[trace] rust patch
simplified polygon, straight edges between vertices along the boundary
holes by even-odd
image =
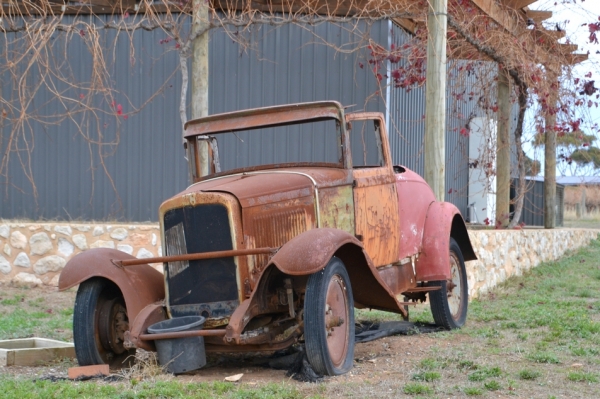
[[[319,192],[321,227],[335,228],[353,234],[355,233],[354,200],[351,185],[340,186],[322,189]]]

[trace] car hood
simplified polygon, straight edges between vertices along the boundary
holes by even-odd
[[[351,184],[351,174],[342,169],[319,168],[301,169],[303,170],[284,169],[250,172],[217,178],[197,183],[189,187],[183,194],[194,192],[225,192],[234,195],[238,200],[243,208],[279,202],[291,199],[305,197],[314,195],[315,187],[318,189],[342,185]]]

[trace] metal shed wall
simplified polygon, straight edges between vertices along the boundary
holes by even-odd
[[[522,214],[520,220],[526,226],[544,226],[544,206],[545,202],[544,197],[544,182],[543,177],[527,177],[525,182],[527,191],[524,198]],[[556,227],[560,227],[564,226],[564,190],[565,186],[560,184],[556,184]],[[511,182],[510,196],[511,200],[515,200],[517,194],[516,189],[518,186],[518,178],[513,178]],[[514,212],[514,206],[510,205],[510,213]]]
[[[28,110],[51,120],[54,115],[70,113],[73,118],[57,119],[54,126],[32,121],[30,134],[18,144],[22,150],[26,144],[32,146],[31,170],[37,196],[17,157],[28,163],[26,152],[12,153],[7,176],[0,177],[1,198],[0,217],[13,219],[98,220],[111,220],[115,219],[135,221],[157,220],[157,209],[160,202],[185,187],[187,180],[187,168],[184,161],[181,140],[181,123],[178,118],[178,96],[181,80],[177,73],[178,59],[172,45],[159,44],[166,35],[158,30],[150,32],[137,31],[132,34],[132,42],[126,33],[118,36],[115,30],[103,30],[101,36],[113,92],[95,95],[93,102],[100,116],[98,122],[80,113],[82,105],[71,101],[64,103],[54,98],[50,91],[53,86],[75,100],[87,96],[88,91],[75,89],[71,84],[76,83],[84,87],[92,85],[92,57],[80,34],[73,34],[68,42],[63,41],[65,33],[55,33],[53,40],[54,56],[53,61],[65,80],[49,76],[44,76],[47,86],[39,90]],[[9,62],[13,56],[15,33],[7,33],[0,36],[1,62]],[[0,89],[4,98],[14,100],[18,97],[14,77],[3,75]],[[35,65],[28,73],[21,71],[32,91],[42,80],[41,69]],[[153,100],[138,112],[128,115],[127,120],[115,110],[121,105],[123,114],[129,113],[140,107],[155,93]],[[103,146],[89,145],[84,136],[98,139],[100,133],[108,144]],[[11,126],[5,125],[0,143],[4,152]],[[70,25],[74,16],[64,16],[65,23]],[[100,153],[104,154],[102,163]]]
[[[138,31],[133,34],[133,47],[126,36],[115,38],[116,31],[107,30],[102,33],[104,45],[115,50],[107,52],[115,104],[122,104],[124,113],[130,113],[157,93],[147,105],[125,118],[115,114],[114,103],[99,97],[97,106],[105,112],[100,121],[105,139],[118,139],[119,144],[100,148],[86,143],[81,134],[94,129],[92,122],[74,114],[74,122],[67,119],[55,125],[33,124],[34,137],[28,137],[29,143],[36,142],[32,154],[32,170],[37,192],[37,198],[16,154],[12,154],[8,177],[0,177],[2,191],[0,218],[16,219],[156,221],[159,203],[187,187],[187,169],[181,145],[181,124],[178,111],[181,80],[178,71],[178,59],[173,42],[164,42],[165,34],[158,30],[150,32]],[[349,54],[340,53],[323,42],[340,46],[360,42],[363,32],[368,30],[372,39],[381,44],[389,43],[393,29],[397,38],[407,34],[385,20],[370,25],[362,24],[357,28],[324,23],[310,28],[290,25],[280,27],[260,26],[247,35],[248,48],[235,43],[223,31],[212,31],[210,43],[210,65],[209,110],[211,114],[247,108],[316,100],[336,100],[356,111],[364,110],[386,112],[385,96],[377,91],[381,89],[368,65],[368,50],[361,51]],[[388,116],[394,161],[422,173],[421,145],[423,132],[424,92],[418,89],[409,93],[393,90]],[[467,160],[463,155],[467,139],[451,132],[463,122],[450,116],[447,146],[447,187],[454,190],[446,197],[466,213],[466,194],[462,194],[468,177]],[[72,82],[89,82],[92,60],[84,42],[75,34],[64,50]],[[38,114],[47,116],[65,112],[65,107],[46,90],[39,90],[33,106]],[[1,91],[5,99],[17,96],[10,76],[3,76]],[[9,49],[15,34],[0,36],[0,48]],[[56,85],[76,99],[80,93],[72,93],[64,81]],[[31,71],[27,77],[33,82],[40,78],[39,71]],[[100,150],[106,155],[102,164],[98,154]],[[465,107],[448,98],[453,107]],[[64,46],[64,41],[54,40],[55,46]],[[459,111],[464,115],[469,115],[470,108]],[[76,129],[76,123],[84,127],[82,131]],[[0,146],[6,146],[6,140],[0,140]],[[11,57],[7,51],[4,62]]]

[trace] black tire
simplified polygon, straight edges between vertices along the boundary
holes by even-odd
[[[118,367],[122,361],[130,355],[135,353],[135,350],[127,350],[123,346],[123,333],[128,330],[129,326],[126,309],[123,297],[119,289],[111,282],[101,279],[91,279],[80,284],[75,300],[73,320],[73,331],[75,351],[78,362],[81,366],[101,364],[108,364],[114,367]]]
[[[454,329],[462,327],[465,324],[468,310],[468,285],[464,260],[460,247],[454,239],[450,237],[450,266],[451,278],[446,281],[436,281],[428,283],[431,286],[437,286],[442,287],[438,290],[429,292],[430,307],[436,324],[447,329]]]
[[[354,307],[352,291],[348,274],[343,263],[339,258],[333,257],[325,268],[309,277],[305,296],[304,313],[304,333],[307,359],[315,371],[323,375],[339,375],[347,373],[353,366],[355,338],[354,321]],[[328,323],[335,325],[328,329]]]

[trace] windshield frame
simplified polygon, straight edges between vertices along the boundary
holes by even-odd
[[[216,177],[239,173],[268,169],[296,167],[322,167],[347,169],[351,161],[348,153],[346,125],[343,108],[340,103],[332,101],[295,104],[247,110],[209,116],[193,120],[186,123],[184,136],[187,140],[188,156],[192,181],[196,182]],[[201,142],[208,142],[213,135],[243,131],[251,131],[266,128],[304,124],[314,122],[326,121],[335,119],[336,125],[336,139],[340,149],[338,153],[339,158],[337,163],[317,162],[290,162],[258,165],[221,171],[215,167],[212,150],[208,149],[209,156],[200,156],[201,150],[199,146]],[[210,165],[202,165],[209,159]]]

